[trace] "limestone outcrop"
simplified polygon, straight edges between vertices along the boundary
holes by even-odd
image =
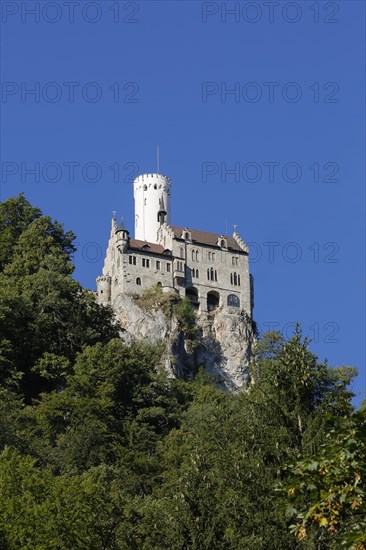
[[[128,344],[139,339],[148,342],[164,341],[165,345],[164,359],[166,368],[171,375],[183,378],[193,378],[198,369],[202,367],[216,379],[219,386],[226,390],[235,391],[246,385],[249,379],[248,367],[255,337],[251,321],[244,311],[237,308],[220,307],[213,311],[207,312],[196,312],[196,333],[194,337],[187,335],[181,327],[179,319],[174,313],[169,315],[159,305],[147,308],[143,307],[130,295],[120,294],[112,305],[122,329],[121,336]]]

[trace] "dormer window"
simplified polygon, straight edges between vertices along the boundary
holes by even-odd
[[[226,238],[225,238],[222,236],[220,236],[218,240],[217,245],[222,248],[227,248],[227,242]]]
[[[187,241],[191,241],[192,240],[191,236],[191,232],[189,230],[185,229],[184,230],[181,236],[181,238],[182,238]]]

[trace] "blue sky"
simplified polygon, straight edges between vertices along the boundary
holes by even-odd
[[[364,99],[365,3],[360,1],[320,2],[218,2],[183,1],[91,2],[2,2],[2,156],[1,200],[23,191],[29,200],[76,232],[79,249],[75,257],[77,279],[88,288],[95,288],[95,277],[100,273],[113,209],[133,229],[132,177],[139,173],[156,171],[156,146],[160,145],[160,170],[173,179],[172,212],[174,224],[229,234],[235,223],[252,250],[251,270],[255,278],[255,318],[261,330],[278,327],[290,336],[292,323],[299,320],[305,333],[313,339],[312,350],[332,365],[356,365],[361,372],[354,387],[358,403],[365,395],[365,272],[364,268],[365,182],[365,118]]]

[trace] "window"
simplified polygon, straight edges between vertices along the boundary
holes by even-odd
[[[149,267],[150,261],[151,260],[144,258],[142,260],[142,267],[150,268]]]
[[[225,247],[225,241],[223,240],[221,240],[220,245],[221,247]]]
[[[214,275],[215,277],[215,281],[217,281],[217,271],[215,270]]]
[[[182,247],[180,247],[180,258],[184,258],[184,248]]]
[[[147,185],[144,185],[143,190],[146,191],[147,191]]]
[[[189,240],[189,233],[187,232],[185,232],[184,237],[185,240]]]
[[[160,261],[156,261],[156,269],[159,270],[160,270]]]
[[[195,278],[195,269],[192,269],[192,278]]]
[[[210,271],[208,267],[207,272],[207,278],[209,281],[210,277]]]
[[[207,276],[208,280],[215,281],[217,281],[217,270],[212,269],[214,268],[210,268],[208,269],[207,270]]]
[[[193,249],[191,253],[192,259],[192,261],[195,261],[195,252]]]
[[[177,270],[179,271],[183,271],[183,262],[179,261],[177,263]]]
[[[215,254],[216,253],[212,252],[212,261],[215,261]]]
[[[157,184],[154,184],[154,188],[156,191],[157,187]]]
[[[134,256],[129,256],[129,264],[132,265],[136,265],[136,257]]]
[[[208,252],[208,260],[211,261],[211,252]]]
[[[199,251],[196,251],[195,254],[195,259],[197,263],[199,260]]]
[[[240,275],[235,272],[234,273],[230,275],[230,281],[232,285],[236,286],[240,286]]]
[[[199,271],[200,270],[196,269],[196,275],[195,273],[196,278],[199,278]]]
[[[167,272],[170,272],[171,270],[171,266],[169,262],[168,264],[167,262],[166,267]]]
[[[136,285],[141,285],[141,280],[138,276],[138,278],[136,278]]]
[[[227,296],[227,305],[231,307],[234,307],[239,308],[240,306],[240,300],[238,296],[232,294]]]

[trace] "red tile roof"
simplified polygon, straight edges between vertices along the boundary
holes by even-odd
[[[138,250],[142,250],[145,246],[146,247],[145,251],[157,254],[163,254],[164,250],[165,250],[163,246],[161,245],[135,239],[130,239],[129,244],[129,248]]]
[[[221,236],[220,234],[213,233],[176,226],[171,226],[174,232],[175,238],[180,238],[184,230],[188,230],[191,234],[192,242],[195,242],[212,246],[217,246],[217,243]],[[244,252],[232,236],[222,236],[227,240],[228,248],[235,251],[240,252]]]

